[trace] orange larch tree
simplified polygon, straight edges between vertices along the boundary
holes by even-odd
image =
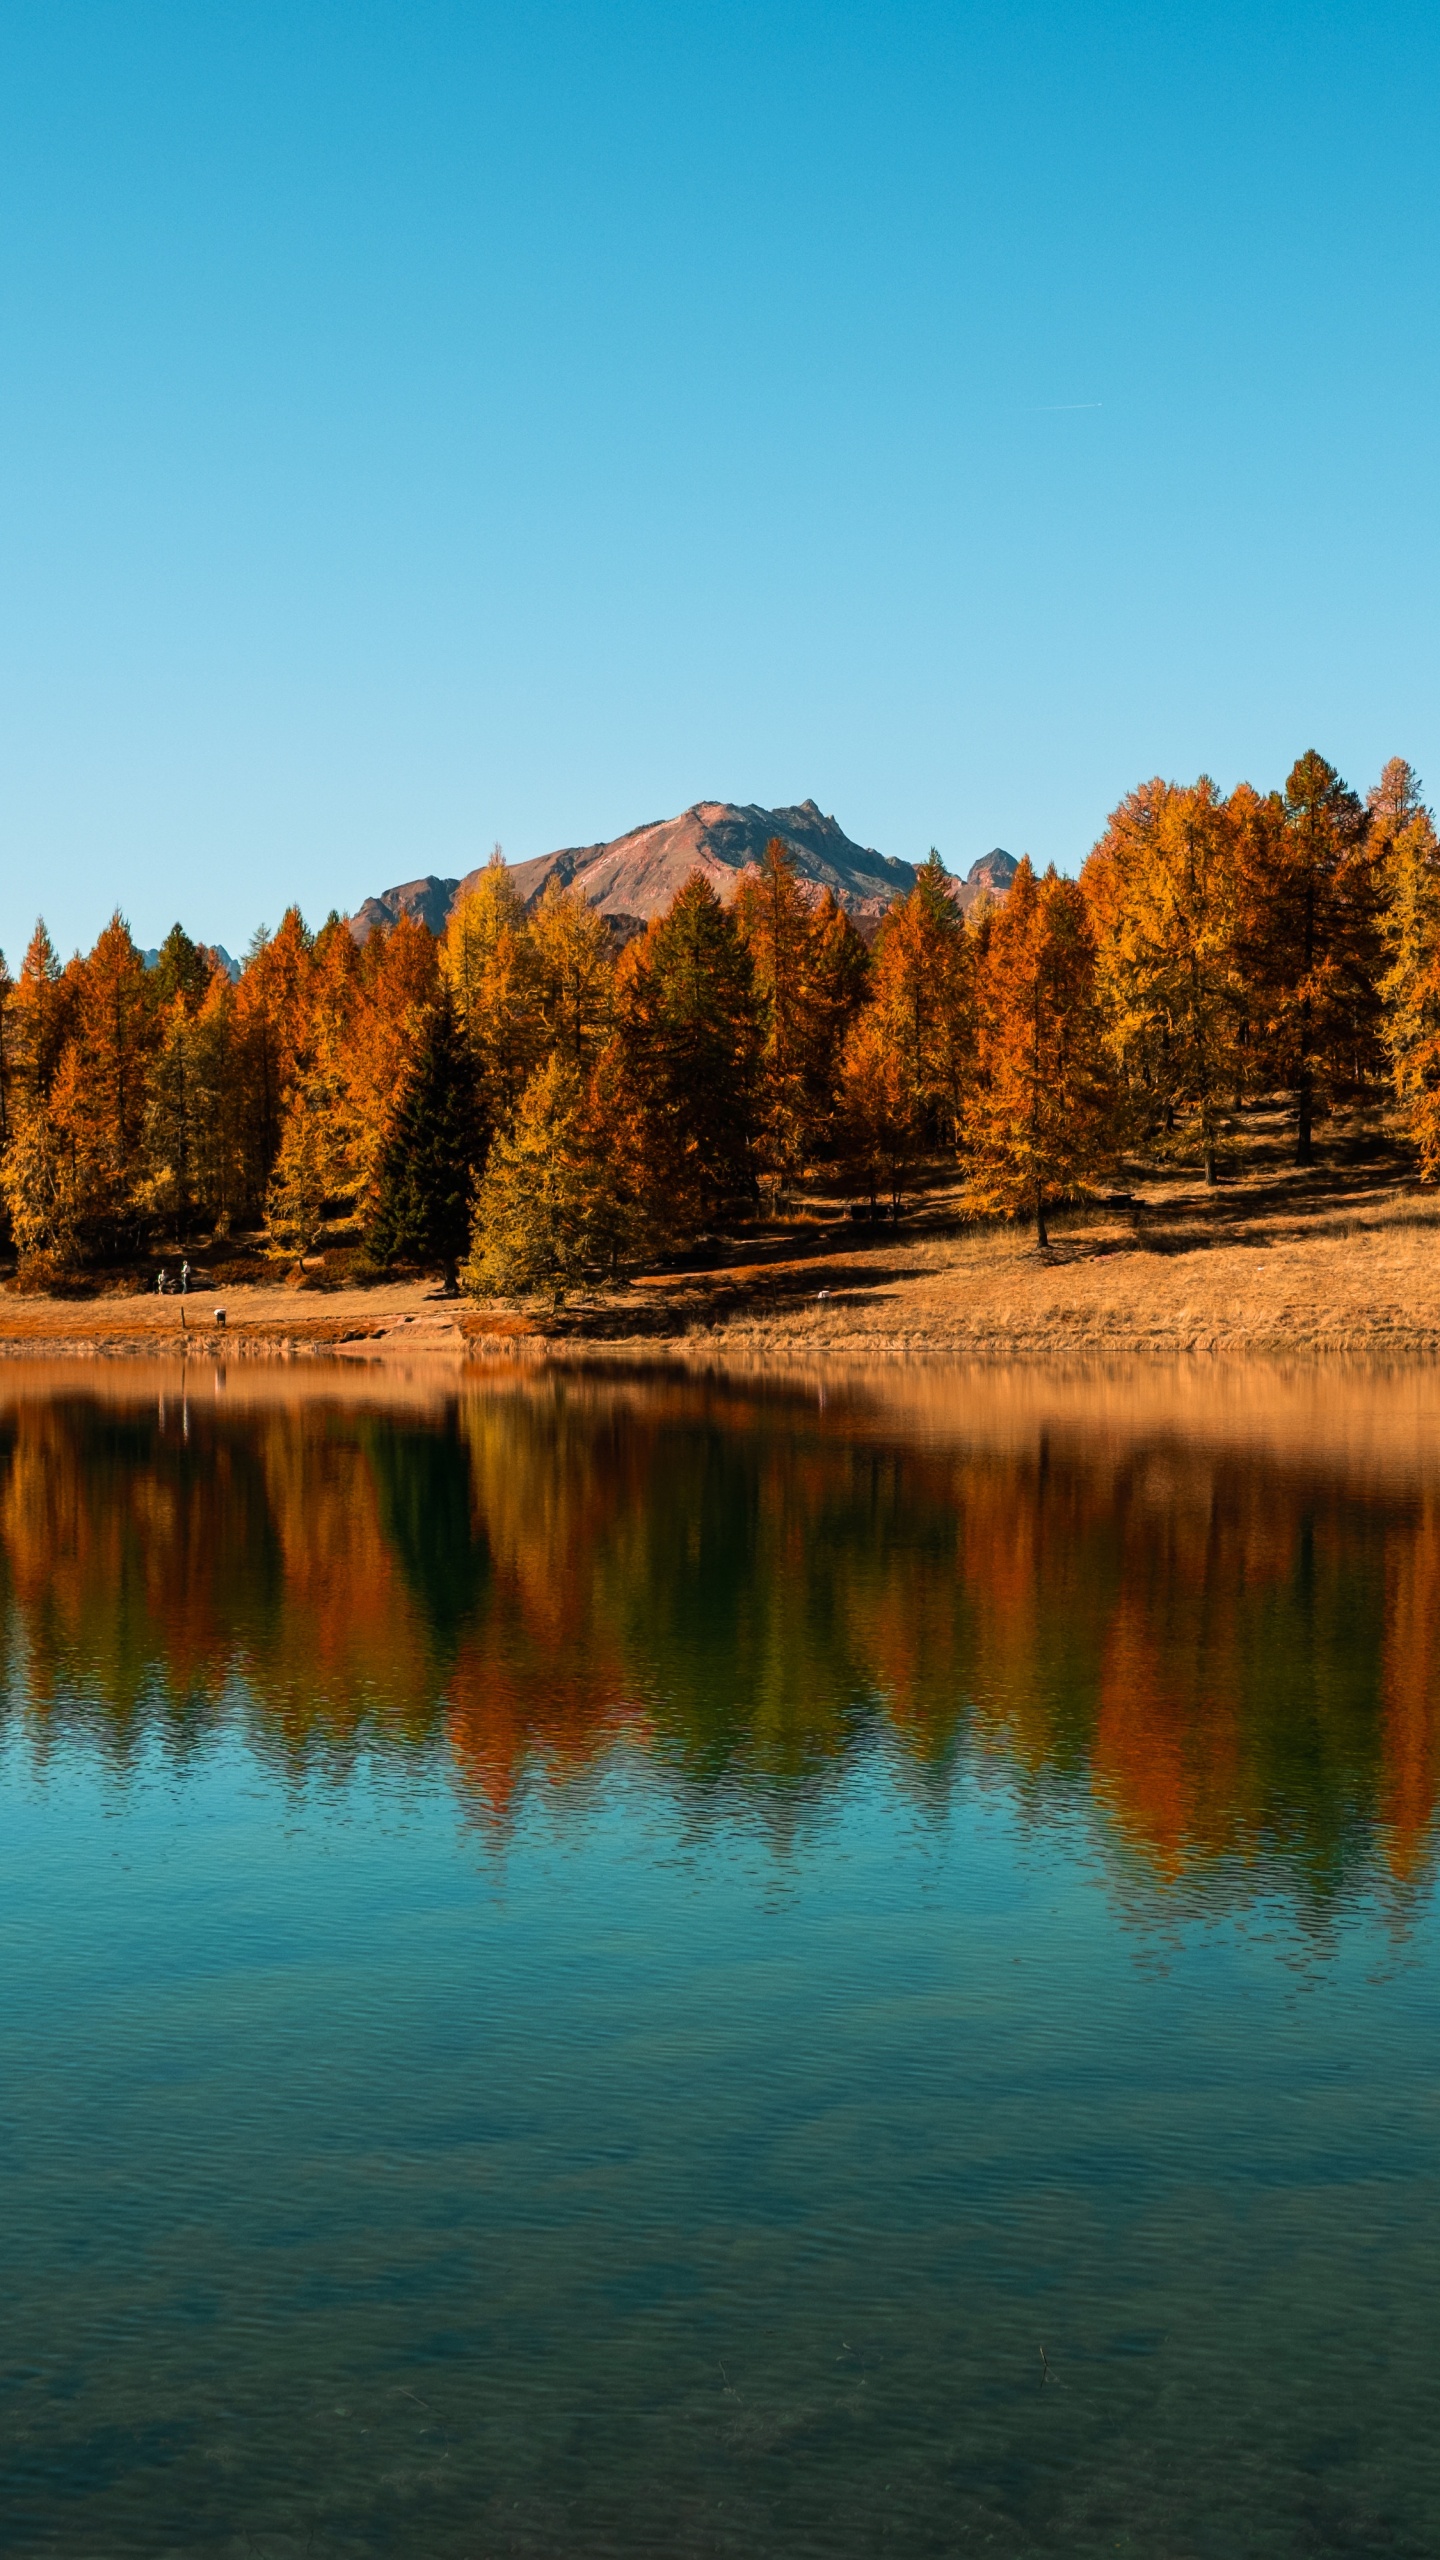
[[[1383,1016],[1383,1038],[1398,1099],[1426,1181],[1440,1180],[1440,843],[1432,814],[1424,804],[1418,779],[1404,759],[1391,759],[1369,801],[1372,845],[1384,892],[1382,930],[1385,964],[1379,987]]]
[[[290,1028],[291,1071],[284,1090],[280,1139],[267,1196],[268,1223],[274,1236],[302,1255],[315,1244],[329,1204],[353,1200],[358,1177],[356,1116],[351,1104],[351,1087],[356,1068],[356,1018],[359,1011],[360,953],[346,922],[332,915],[308,948],[306,969],[296,991]]]
[[[759,1034],[755,1139],[757,1165],[778,1189],[798,1175],[808,1160],[831,1142],[836,1114],[844,1045],[867,980],[867,957],[858,935],[831,891],[818,898],[800,881],[791,852],[780,838],[771,838],[757,871],[742,880],[735,904],[736,922],[752,971]]]
[[[562,1060],[583,1082],[608,1038],[613,1017],[617,949],[607,921],[578,893],[552,880],[530,922],[530,946],[533,957],[533,1002],[541,1031],[540,1054]]]
[[[1217,1149],[1239,1073],[1239,1041],[1244,1012],[1240,944],[1240,870],[1236,829],[1229,806],[1206,776],[1189,788],[1154,780],[1120,804],[1080,875],[1097,943],[1099,993],[1114,1054],[1129,1104],[1129,1120],[1146,1138],[1170,1137],[1181,1114],[1198,1136],[1207,1182],[1215,1181]]]
[[[495,1129],[507,1123],[542,1055],[543,1042],[537,979],[537,955],[529,917],[502,858],[497,854],[452,909],[440,946],[440,967],[451,991],[459,1027],[474,1056],[483,1146]]]
[[[7,1085],[13,1115],[47,1099],[57,1070],[73,1013],[74,979],[63,970],[43,920],[36,925],[5,1015]]]
[[[5,1186],[21,1260],[100,1260],[136,1241],[141,1211],[149,1069],[158,1030],[144,963],[118,911],[85,960],[76,959],[65,973],[64,1029],[47,1090],[37,1091],[6,1157]],[[60,992],[41,951],[32,981],[37,1017]]]
[[[964,1148],[976,1062],[976,949],[937,854],[930,854],[912,891],[892,905],[882,922],[871,959],[867,1007],[852,1033],[845,1068],[851,1129],[861,1128],[888,1153],[892,1192],[900,1162],[930,1148]]]
[[[873,1215],[883,1192],[888,1197],[892,1215],[898,1218],[908,1176],[918,1145],[912,1093],[904,1074],[901,1054],[887,1033],[884,1019],[874,1006],[864,1006],[851,1025],[842,1058],[841,1095],[843,1142],[847,1163],[867,1197]]]
[[[274,935],[258,932],[248,952],[236,993],[233,1028],[239,1188],[245,1214],[257,1215],[262,1209],[278,1155],[286,1105],[297,1078],[308,1033],[315,943],[297,907],[290,907]]]
[[[371,936],[361,953],[341,1075],[341,1109],[345,1122],[344,1150],[348,1163],[350,1192],[361,1220],[368,1222],[375,1213],[380,1165],[410,1078],[424,1052],[440,982],[437,941],[419,919],[403,914],[393,927]],[[346,928],[343,936],[355,948]]]
[[[1027,859],[1021,863],[991,930],[978,1011],[983,1100],[972,1127],[970,1196],[979,1208],[1035,1217],[1038,1244],[1048,1244],[1047,1210],[1079,1192],[1113,1160],[1115,1093],[1097,996],[1094,937],[1080,884],[1049,871],[1039,881]]]
[[[200,1217],[213,1227],[226,1221],[235,1204],[230,1023],[234,997],[228,974],[213,955],[193,943],[177,923],[168,937],[149,981],[156,1022],[144,1135],[145,1173],[139,1196],[150,1215],[170,1225],[178,1243]]]
[[[754,1192],[753,1144],[758,1033],[757,1008],[748,957],[734,920],[698,870],[678,891],[670,906],[622,956],[617,979],[615,1074],[605,1082],[618,1142],[633,1158],[637,1188],[647,1204],[651,1232],[676,1238],[695,1232],[727,1202]]]

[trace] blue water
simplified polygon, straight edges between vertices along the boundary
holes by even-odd
[[[597,1420],[612,1451],[650,1453],[591,1541],[564,1545],[585,1602],[541,1576],[536,1608],[572,1612],[591,1722],[577,1742],[563,1625],[543,1661],[494,1599],[514,1531],[469,1439],[475,1574],[454,1565],[454,1511],[433,1517],[470,1611],[421,1595],[402,1697],[389,1667],[359,1704],[313,1648],[314,1741],[295,1626],[319,1603],[287,1530],[268,1418],[241,1414],[181,1445],[187,1502],[231,1521],[242,1462],[269,1468],[270,1510],[219,1559],[175,1531],[163,1428],[115,1433],[74,1400],[45,1418],[46,1505],[68,1464],[67,1535],[39,1562],[15,1496],[5,1514],[11,1665],[0,1772],[0,2191],[3,2201],[0,2538],[18,2554],[627,2554],[1432,2553],[1440,2543],[1434,2312],[1440,2268],[1436,1907],[1425,1831],[1397,1887],[1361,1655],[1347,1699],[1286,1694],[1292,1798],[1252,1818],[1240,1780],[1213,1857],[1122,1820],[1068,1686],[954,1717],[934,1652],[908,1703],[867,1676],[844,1699],[790,1699],[803,1751],[736,1744],[795,1682],[836,1677],[800,1574],[793,1608],[813,1637],[756,1680],[758,1569],[696,1565],[691,1641],[662,1637],[634,1538],[717,1426],[713,1413],[656,1420],[641,1386]],[[729,1425],[724,1485],[753,1519],[798,1449],[833,1548],[856,1445],[779,1409]],[[1415,1518],[1329,1484],[1319,1551],[1300,1518],[1290,1589],[1380,1594]],[[354,1512],[393,1435],[431,1434],[439,1497],[464,1420],[297,1412],[285,1426]],[[445,1720],[446,1661],[532,1705],[498,1813]],[[913,1520],[899,1622],[917,1623],[956,1567],[928,1535],[935,1484],[896,1446],[889,1518]],[[575,1421],[541,1405],[514,1425],[523,1513],[576,1478]],[[1046,1530],[1045,1608],[1071,1611],[1083,1506],[1070,1499]],[[598,1584],[638,1649],[592,1689]],[[1343,1824],[1317,1813],[1344,1726]],[[285,1685],[266,1684],[263,1645],[285,1640]],[[1319,1890],[1313,1838],[1343,1838]],[[1022,1466],[1008,1489],[1017,1521],[1035,1496]],[[1173,1625],[1180,1572],[1148,1605]]]

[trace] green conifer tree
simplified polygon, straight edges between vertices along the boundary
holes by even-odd
[[[371,1254],[382,1264],[404,1261],[441,1266],[448,1294],[456,1288],[458,1267],[469,1245],[475,1177],[481,1138],[475,1054],[461,1026],[449,987],[442,984],[418,1061],[399,1102],[380,1164],[377,1202],[368,1237]]]
[[[603,1123],[578,1072],[565,1058],[553,1055],[536,1073],[522,1098],[513,1125],[493,1142],[480,1189],[465,1285],[478,1296],[549,1296],[556,1308],[573,1289],[614,1270],[634,1239],[637,1217]]]
[[[176,921],[162,944],[154,967],[150,974],[150,992],[152,1000],[161,1011],[169,1007],[178,995],[192,1013],[199,1009],[209,985],[212,967],[211,957],[193,942],[182,926]]]
[[[202,1124],[215,1097],[206,1091],[203,1063],[207,1042],[183,992],[177,990],[161,1015],[159,1040],[151,1068],[144,1146],[148,1169],[139,1192],[143,1206],[172,1225],[178,1237],[188,1230],[195,1213]]]

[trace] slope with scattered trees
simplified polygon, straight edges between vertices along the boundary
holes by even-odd
[[[1413,772],[1397,759],[1365,803],[1312,751],[1280,792],[1151,781],[1122,801],[1076,881],[1020,864],[1002,905],[983,896],[966,910],[934,856],[865,941],[834,891],[804,880],[778,838],[728,901],[696,870],[623,950],[594,906],[556,876],[533,906],[498,859],[454,903],[440,937],[410,913],[360,942],[338,916],[312,935],[295,910],[254,943],[239,974],[176,927],[150,969],[117,915],[88,954],[62,966],[40,925],[16,981],[0,975],[0,1184],[23,1287],[136,1268],[201,1236],[240,1236],[297,1264],[337,1240],[371,1273],[428,1267],[487,1296],[562,1298],[766,1213],[817,1181],[861,1216],[892,1212],[946,1166],[969,1215],[1032,1220],[1042,1246],[1053,1210],[1112,1178],[1117,1164],[1198,1162],[1209,1185],[1222,1181],[1250,1111],[1284,1096],[1298,1164],[1310,1162],[1318,1121],[1358,1095],[1390,1092],[1423,1181],[1440,1176],[1440,848]]]

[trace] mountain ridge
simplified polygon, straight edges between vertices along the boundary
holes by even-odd
[[[712,801],[697,802],[674,818],[647,822],[607,842],[564,848],[508,866],[527,909],[537,904],[552,879],[578,889],[624,940],[666,909],[680,887],[698,869],[727,904],[775,836],[788,845],[800,877],[820,893],[829,888],[863,932],[873,934],[890,903],[913,887],[918,867],[855,842],[811,798],[801,803],[773,809]],[[455,880],[428,874],[365,899],[349,921],[358,942],[409,913],[440,934],[454,903],[482,877],[483,865]],[[997,848],[974,863],[964,880],[949,874],[950,893],[965,912],[985,893],[1002,897],[1017,866],[1009,854]]]

